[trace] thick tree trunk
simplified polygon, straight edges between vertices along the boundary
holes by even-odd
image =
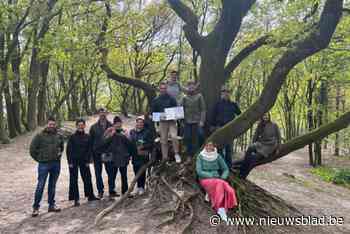
[[[27,130],[34,130],[37,126],[38,121],[37,120],[37,96],[39,88],[39,84],[40,80],[39,81],[40,73],[40,69],[39,65],[38,56],[39,50],[38,52],[37,43],[38,45],[37,39],[34,39],[34,43],[33,45],[31,59],[29,71],[28,97],[27,106],[27,124],[29,129]]]
[[[40,88],[38,96],[38,123],[40,126],[44,126],[46,122],[47,102],[47,91],[46,93],[47,87],[47,81],[48,77],[49,65],[50,64],[48,59],[44,59],[46,60],[41,61],[39,67],[40,65],[40,73],[41,77]]]
[[[21,57],[19,53],[19,49],[18,47],[15,51],[15,52],[11,61],[13,75],[14,75],[13,87],[12,110],[13,108],[14,117],[14,121],[16,129],[17,132],[21,134],[22,133],[21,120],[21,109],[22,95],[20,89],[20,84],[21,80],[20,71]]]

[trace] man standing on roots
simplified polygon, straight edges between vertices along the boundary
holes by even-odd
[[[203,129],[205,121],[206,113],[206,108],[205,104],[204,99],[201,93],[195,93],[196,89],[195,84],[192,80],[188,83],[187,90],[188,88],[187,94],[182,100],[182,105],[184,108],[184,112],[185,116],[184,120],[185,124],[184,131],[184,139],[186,147],[188,158],[189,160],[193,157],[195,153],[204,142],[204,134]],[[193,139],[196,141],[194,145]]]
[[[92,152],[91,148],[92,146],[90,140],[91,140],[89,135],[85,133],[85,129],[86,125],[85,120],[81,119],[76,121],[76,125],[77,129],[75,133],[71,135],[68,141],[66,150],[68,163],[69,167],[70,180],[69,187],[69,200],[74,201],[74,206],[80,206],[79,200],[78,175],[78,170],[79,168],[84,185],[84,191],[85,195],[88,199],[88,201],[94,201],[100,199],[96,198],[93,192],[93,188],[91,178],[91,174],[89,164]]]
[[[224,87],[221,90],[221,98],[219,102],[215,105],[212,115],[211,123],[212,129],[220,128],[229,122],[233,120],[236,116],[241,114],[241,111],[238,105],[234,102],[230,100],[231,91],[228,88]],[[231,168],[232,166],[232,161],[233,141],[232,143],[225,145],[221,148],[220,148],[218,152],[222,155],[223,155],[225,161],[228,167]]]
[[[179,154],[179,142],[177,136],[177,126],[175,120],[162,120],[161,118],[159,125],[160,137],[162,156],[163,161],[168,161],[168,136],[170,135],[172,141],[175,154],[175,159],[177,163],[181,163],[181,158]],[[161,83],[159,87],[160,95],[153,100],[151,107],[152,113],[159,112],[163,114],[166,108],[176,107],[177,103],[175,99],[167,93],[167,83]]]
[[[98,197],[102,200],[104,193],[104,185],[102,175],[102,169],[104,164],[104,166],[108,176],[109,194],[111,197],[115,197],[119,195],[115,191],[115,173],[114,168],[112,162],[102,162],[102,152],[97,151],[97,147],[102,143],[104,134],[106,130],[112,126],[111,122],[107,120],[107,115],[108,113],[106,109],[100,108],[98,111],[99,115],[99,119],[95,124],[91,126],[89,134],[91,138],[91,142],[93,149],[93,158],[96,180],[96,184],[98,192]]]
[[[39,215],[39,210],[40,204],[45,186],[48,175],[49,176],[48,191],[48,201],[49,205],[48,212],[60,212],[62,209],[57,208],[55,204],[55,195],[56,185],[60,172],[60,163],[62,152],[64,148],[64,141],[62,136],[57,133],[56,122],[54,118],[50,117],[48,120],[47,127],[40,133],[35,136],[31,143],[30,148],[30,154],[33,159],[38,162],[38,181],[35,193],[32,216],[35,217]]]

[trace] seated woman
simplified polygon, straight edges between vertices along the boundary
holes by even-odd
[[[209,196],[212,206],[224,221],[227,221],[226,211],[231,208],[237,206],[237,201],[234,189],[225,180],[229,175],[229,170],[224,160],[220,154],[218,154],[216,148],[212,142],[208,142],[202,152],[197,156],[196,167],[196,171],[200,181],[201,186],[203,187]]]
[[[263,159],[268,157],[270,155],[278,153],[281,141],[281,137],[280,132],[278,125],[271,121],[270,113],[265,113],[261,119],[254,134],[253,139],[253,144],[248,147],[244,160],[241,165],[240,172],[240,177],[245,179],[248,175],[257,162]]]

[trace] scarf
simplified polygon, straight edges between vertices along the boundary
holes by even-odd
[[[203,159],[207,161],[215,161],[218,157],[217,149],[215,147],[215,150],[211,152],[206,151],[206,149],[203,149],[200,154],[201,154]]]

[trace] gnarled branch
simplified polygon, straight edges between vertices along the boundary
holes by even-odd
[[[258,100],[236,119],[230,122],[221,130],[220,129],[213,133],[210,139],[220,144],[228,143],[233,139],[239,136],[249,129],[261,116],[272,108],[277,98],[280,89],[286,79],[289,72],[300,62],[318,52],[324,49],[328,46],[342,15],[343,0],[335,1],[327,0],[316,29],[304,38],[294,43],[294,47],[287,50],[281,57],[274,67]]]

